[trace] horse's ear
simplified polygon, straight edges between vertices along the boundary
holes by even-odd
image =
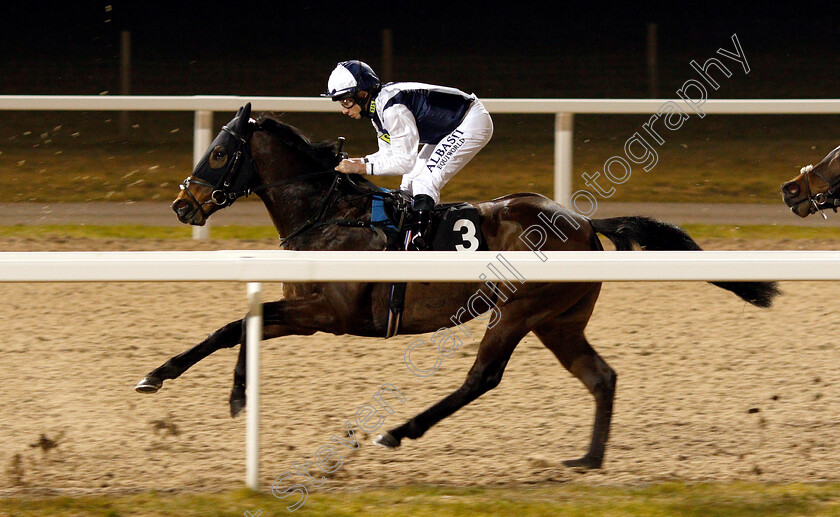
[[[241,109],[242,111],[241,116],[245,123],[249,122],[251,111],[251,103],[249,102],[242,108]]]

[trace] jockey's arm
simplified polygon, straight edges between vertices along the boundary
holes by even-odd
[[[363,158],[354,158],[342,160],[335,170],[346,174],[399,175],[408,174],[412,169],[417,159],[419,140],[419,134],[413,114],[404,105],[396,104],[383,113],[386,126],[390,131],[388,141],[378,133],[378,151]]]
[[[388,129],[390,144],[379,138],[379,152],[365,156],[366,173],[374,175],[402,175],[411,172],[417,159],[420,137],[413,114],[403,104],[393,104],[382,113],[383,125]]]
[[[351,158],[347,159],[343,159],[335,168],[336,171],[347,174],[366,174],[366,165],[363,158]]]

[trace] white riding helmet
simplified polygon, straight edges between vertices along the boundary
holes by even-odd
[[[370,66],[363,62],[358,60],[353,60],[338,63],[338,64],[329,77],[327,91],[320,96],[329,97],[334,101],[350,97],[355,97],[359,91],[366,91],[370,92],[380,87],[380,80]]]

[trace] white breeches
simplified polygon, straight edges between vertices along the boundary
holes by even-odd
[[[440,202],[440,192],[444,185],[462,169],[489,141],[493,133],[493,125],[490,115],[480,101],[476,100],[472,104],[460,125],[437,144],[424,144],[421,148],[415,165],[411,171],[403,176],[400,189],[414,196],[424,194],[433,198],[436,204]]]

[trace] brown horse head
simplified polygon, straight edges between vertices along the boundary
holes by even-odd
[[[840,205],[840,197],[837,192],[840,188],[840,146],[833,150],[820,162],[816,165],[809,165],[802,168],[799,175],[782,185],[781,192],[783,200],[793,213],[803,218],[825,208],[833,208]]]
[[[281,122],[269,114],[263,114],[256,120],[251,119],[251,103],[238,110],[236,115],[219,133],[193,171],[184,181],[172,207],[181,222],[194,225],[204,225],[211,214],[232,204],[240,197],[246,197],[253,193],[263,199],[279,231],[285,230],[281,226],[295,226],[294,218],[296,211],[289,208],[310,202],[313,194],[307,190],[321,191],[323,182],[329,182],[337,173],[333,170],[341,159],[339,145],[335,142],[312,143],[297,129]]]
[[[202,158],[196,165],[193,172],[181,185],[181,191],[171,206],[181,222],[196,225],[204,225],[207,219],[212,213],[233,203],[238,197],[248,194],[257,178],[248,142],[256,124],[250,119],[251,105],[249,103],[239,109],[236,115],[223,129],[214,140]]]

